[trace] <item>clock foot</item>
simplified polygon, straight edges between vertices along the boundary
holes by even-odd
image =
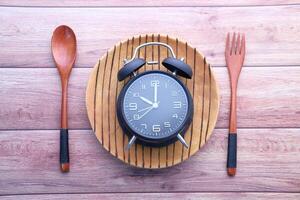
[[[182,144],[187,148],[189,148],[189,146],[184,139],[179,133],[177,136],[177,137]]]
[[[131,146],[135,141],[137,139],[136,136],[132,136],[132,137],[129,142],[125,150],[129,150]]]

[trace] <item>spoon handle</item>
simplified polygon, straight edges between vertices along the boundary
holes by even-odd
[[[69,162],[69,153],[68,134],[68,128],[67,107],[67,94],[68,80],[64,79],[62,79],[62,95],[61,114],[61,120],[60,139],[60,159],[61,171],[64,172],[68,172],[69,170],[70,165]]]

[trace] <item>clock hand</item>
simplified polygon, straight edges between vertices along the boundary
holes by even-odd
[[[158,87],[157,82],[154,86],[154,103],[157,103],[157,85]]]
[[[154,107],[152,105],[143,115],[139,116],[139,120],[152,110]]]
[[[157,108],[160,102],[156,102],[158,103],[154,103],[153,106],[149,107],[143,109],[138,111],[139,112],[141,112],[143,110],[147,110],[143,115],[139,116],[139,120],[140,119],[143,117],[154,108]]]
[[[153,105],[153,102],[144,97],[140,96],[139,96],[141,100],[142,100],[147,103],[151,105]]]
[[[140,110],[138,110],[138,113],[146,110],[152,107],[157,108],[157,106],[158,106],[160,102],[157,102],[156,105],[154,104],[151,106],[144,108]]]
[[[138,113],[146,110],[151,108],[152,107],[154,106],[150,106],[145,108],[144,108],[140,110],[138,110]]]

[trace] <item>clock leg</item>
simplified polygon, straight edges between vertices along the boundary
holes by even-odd
[[[182,144],[187,148],[189,148],[189,146],[184,139],[179,133],[177,136],[177,137]]]
[[[126,150],[129,150],[131,146],[135,141],[137,139],[136,136],[132,136],[132,137],[129,142],[126,148]]]

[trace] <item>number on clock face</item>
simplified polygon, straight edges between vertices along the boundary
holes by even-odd
[[[143,75],[139,77],[129,85],[125,93],[123,101],[123,111],[126,122],[136,133],[148,138],[162,138],[167,137],[177,131],[182,125],[188,113],[188,98],[186,92],[181,84],[174,78],[170,75],[156,72],[157,73],[152,72]]]
[[[129,110],[137,110],[137,103],[129,103]]]

